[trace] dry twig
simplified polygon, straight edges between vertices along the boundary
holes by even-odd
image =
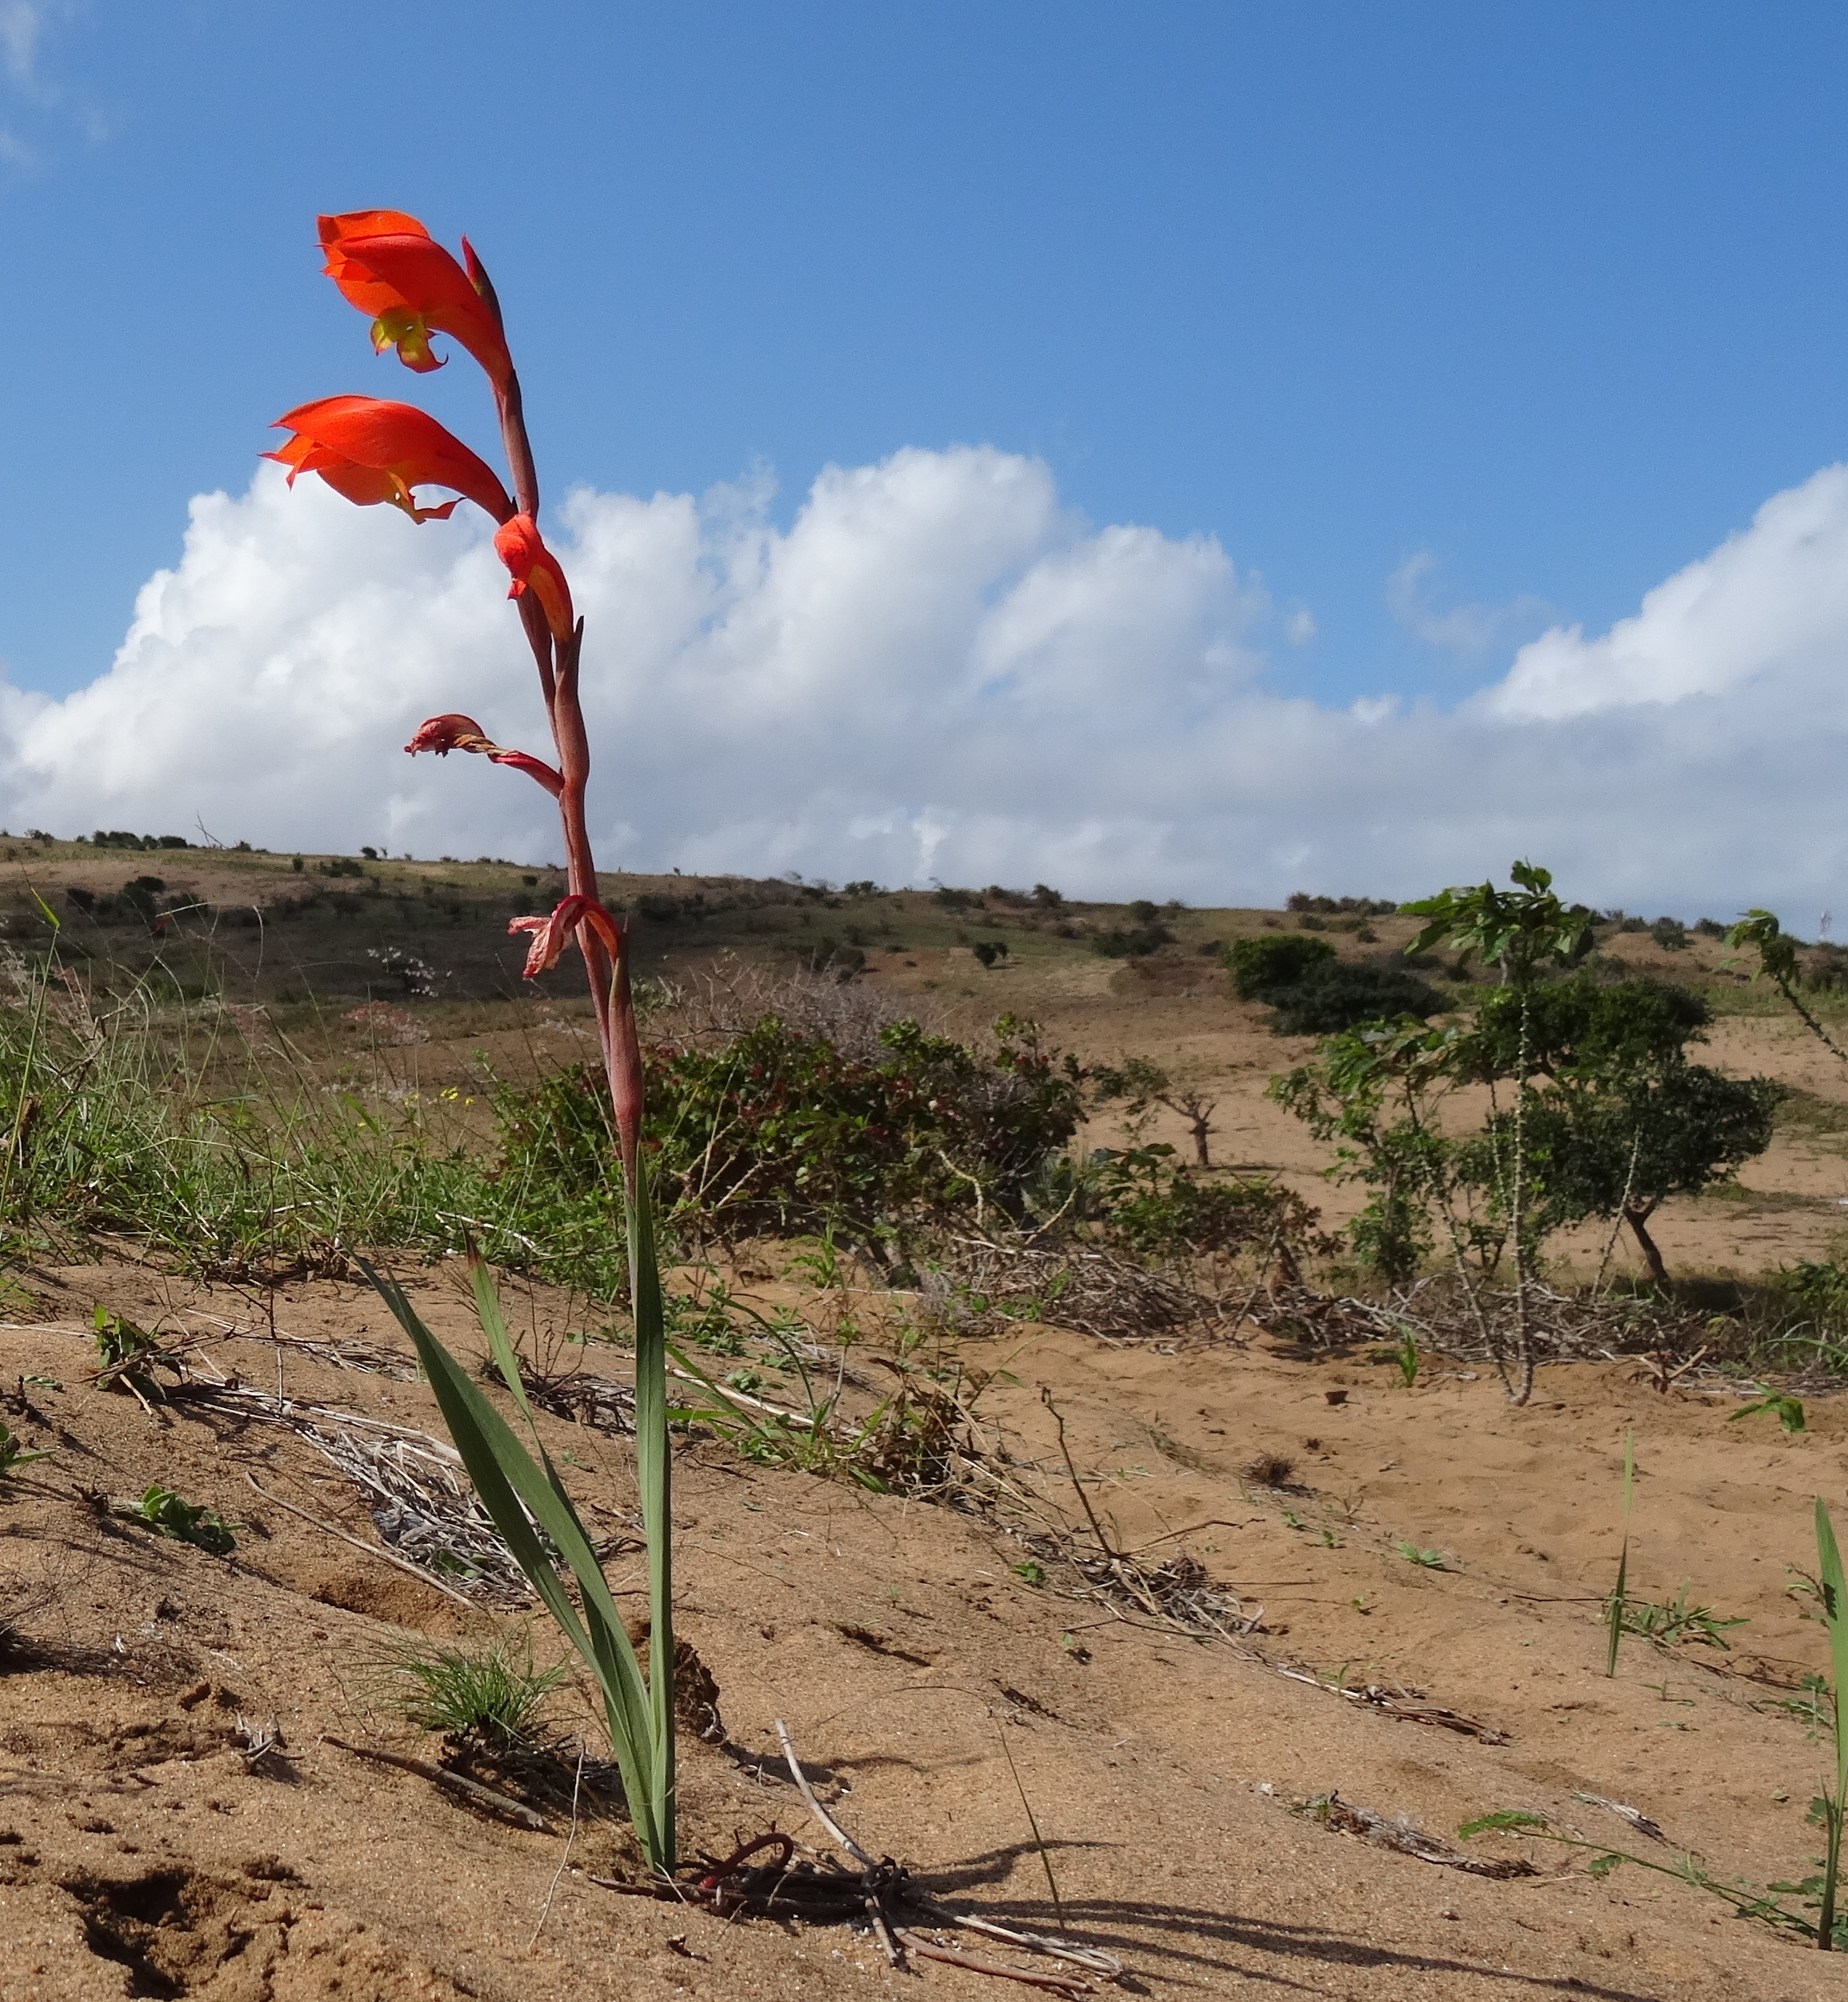
[[[544,1817],[528,1806],[460,1774],[403,1754],[355,1745],[329,1734],[323,1734],[322,1742],[346,1750],[361,1758],[391,1766],[423,1778],[460,1796],[465,1801],[537,1833],[550,1832]]]

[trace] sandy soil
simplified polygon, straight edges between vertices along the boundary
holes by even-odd
[[[1810,1496],[1840,1498],[1848,1406],[1812,1403],[1809,1432],[1792,1438],[1707,1394],[1657,1394],[1618,1365],[1552,1368],[1524,1411],[1466,1370],[1405,1387],[1357,1358],[1305,1362],[1257,1348],[1114,1346],[1052,1331],[969,1354],[1008,1367],[981,1407],[1037,1519],[1077,1518],[1038,1393],[1052,1390],[1107,1533],[1151,1561],[1187,1550],[1255,1625],[1237,1641],[1191,1639],[1022,1575],[1015,1512],[960,1513],[741,1463],[714,1442],[687,1442],[677,1467],[680,1623],[721,1686],[726,1743],[685,1746],[682,1800],[689,1846],[716,1850],[772,1824],[811,1833],[772,1754],[782,1715],[850,1829],[976,1910],[1049,1927],[1054,1913],[1013,1770],[1046,1840],[1069,1930],[1123,1956],[1129,1993],[1382,1997],[1804,1998],[1842,1994],[1848,1972],[1677,1883],[1627,1868],[1595,1882],[1573,1852],[1491,1837],[1470,1858],[1532,1861],[1534,1875],[1493,1878],[1389,1850],[1296,1811],[1326,1793],[1448,1840],[1467,1816],[1518,1807],[1668,1861],[1685,1847],[1721,1876],[1801,1875],[1818,1840],[1803,1820],[1825,1754],[1801,1714],[1800,1678],[1825,1664],[1822,1630],[1801,1618],[1786,1567],[1808,1565]],[[15,2002],[149,1995],[235,1999],[848,1995],[1020,1992],[946,1965],[897,1975],[855,1934],[737,1924],[612,1896],[589,1882],[629,1854],[619,1819],[587,1815],[565,1861],[567,1816],[551,1806],[542,1834],[483,1819],[413,1775],[369,1764],[325,1741],[413,1748],[377,1662],[403,1633],[474,1639],[518,1621],[466,1610],[281,1505],[287,1501],[377,1548],[359,1493],[291,1432],[97,1390],[85,1327],[94,1303],[199,1334],[207,1363],[260,1388],[413,1427],[441,1428],[422,1386],[319,1360],[300,1342],[402,1344],[372,1296],[330,1284],[293,1288],[277,1302],[277,1345],[248,1300],[120,1265],[41,1273],[0,1334],[9,1422],[54,1454],[0,1487],[0,1613],[19,1634],[0,1674],[0,1998]],[[1630,1642],[1609,1681],[1597,1606],[1615,1571],[1623,1435],[1634,1428],[1639,1465],[1630,1591],[1745,1619],[1727,1649]],[[155,1478],[246,1526],[229,1559],[158,1537],[107,1512]],[[617,1526],[633,1500],[626,1442],[546,1421],[584,1505]],[[465,1350],[477,1347],[451,1274],[421,1285],[428,1319]],[[288,1757],[253,1766],[239,1752],[239,1720],[279,1722]],[[569,1306],[539,1296],[515,1314],[553,1352]],[[1588,1796],[1651,1815],[1668,1836],[1657,1845]],[[588,1716],[575,1684],[553,1700],[561,1728]]]

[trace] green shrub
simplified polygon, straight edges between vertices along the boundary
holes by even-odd
[[[1277,1011],[1272,1026],[1276,1034],[1330,1035],[1365,1022],[1410,1016],[1422,1020],[1447,1007],[1444,997],[1414,975],[1396,968],[1331,959],[1314,968],[1295,984],[1271,996]]]
[[[1325,939],[1286,933],[1279,936],[1235,940],[1226,950],[1222,957],[1240,999],[1271,999],[1276,993],[1295,985],[1312,969],[1335,961],[1335,947]]]
[[[1364,898],[1344,897],[1338,898],[1298,891],[1292,894],[1287,900],[1286,909],[1295,914],[1306,912],[1326,915],[1351,914],[1363,919],[1379,915],[1390,915],[1400,908],[1393,902]]]
[[[989,1203],[1017,1206],[1023,1185],[1072,1138],[1081,1113],[1083,1074],[1075,1060],[1041,1050],[1032,1024],[1002,1017],[992,1049],[976,1049],[901,1020],[881,1030],[870,1056],[848,1055],[828,1035],[769,1013],[720,1049],[660,1045],[647,1057],[647,1118],[644,1132],[664,1218],[675,1229],[727,1239],[769,1231],[821,1232],[832,1225],[860,1242],[885,1242],[913,1220]],[[580,1066],[530,1087],[500,1086],[494,1099],[504,1144],[503,1178],[551,1219],[549,1235],[574,1215],[582,1226],[614,1220],[615,1199],[607,1183],[608,1100],[598,1072]]]
[[[1097,935],[1093,940],[1093,950],[1100,955],[1112,957],[1139,957],[1150,956],[1174,941],[1175,934],[1159,921],[1150,921],[1128,930],[1114,930]]]
[[[1319,1214],[1293,1192],[1260,1177],[1224,1181],[1202,1180],[1180,1163],[1172,1145],[1157,1143],[1131,1149],[1111,1159],[1099,1173],[1095,1188],[1101,1226],[1129,1254],[1143,1260],[1163,1260],[1184,1254],[1229,1254],[1281,1244],[1300,1250],[1312,1236]]]

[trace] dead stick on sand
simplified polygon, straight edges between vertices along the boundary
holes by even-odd
[[[262,1488],[253,1476],[246,1472],[246,1481],[262,1498],[294,1514],[306,1522],[370,1556],[379,1559],[473,1611],[479,1610],[466,1596],[440,1582],[425,1571],[385,1549],[369,1544],[282,1498]]]
[[[793,1778],[812,1815],[834,1841],[846,1853],[869,1870],[877,1868],[873,1860],[822,1807],[804,1773],[797,1754],[786,1724],[779,1718],[773,1723]]]
[[[321,1742],[347,1751],[360,1757],[403,1770],[462,1795],[465,1799],[539,1833],[549,1833],[549,1824],[536,1811],[460,1774],[399,1753],[354,1745],[331,1735],[323,1734]]]
[[[1121,1963],[1110,1954],[1071,1947],[1042,1935],[1008,1927],[952,1910],[908,1886],[904,1899],[941,1924],[964,1927],[1112,1976],[1121,1973]],[[790,1774],[812,1815],[842,1850],[870,1870],[877,1868],[870,1857],[820,1803],[803,1769],[786,1723],[779,1718],[773,1722]],[[930,1947],[904,1929],[893,1928],[890,1933],[880,1924],[881,1944],[891,1955],[894,1938],[923,1954],[983,1972],[1076,1993],[1090,1993],[1084,1983],[1022,1972],[954,1954],[947,1948]]]
[[[1122,1973],[1122,1964],[1117,1957],[1104,1951],[1074,1948],[1041,1934],[1012,1927],[952,1910],[913,1889],[907,1889],[906,1901],[936,1921],[980,1933],[1113,1976]]]
[[[1089,1984],[1072,1977],[1016,1969],[968,1955],[928,1941],[911,1930],[900,1927],[895,1935],[907,1949],[922,1956],[992,1976],[1053,1990],[1069,1997],[1094,1993]]]
[[[549,1914],[556,1889],[567,1865],[577,1829],[579,1798],[584,1756],[584,1750],[581,1742],[574,1783],[570,1824],[560,1862],[551,1880],[542,1910],[528,1944],[528,1953],[534,1948]]]

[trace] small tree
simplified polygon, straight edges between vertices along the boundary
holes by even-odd
[[[1357,1260],[1393,1285],[1408,1284],[1431,1249],[1433,1219],[1440,1221],[1454,1266],[1487,1344],[1491,1338],[1476,1280],[1499,1260],[1504,1233],[1492,1214],[1480,1212],[1477,1188],[1457,1172],[1460,1142],[1442,1128],[1444,1104],[1463,1081],[1454,1055],[1460,1031],[1455,1027],[1431,1029],[1409,1020],[1358,1025],[1327,1038],[1316,1060],[1273,1080],[1267,1095],[1305,1121],[1318,1139],[1334,1144],[1337,1160],[1327,1172],[1331,1179],[1359,1181],[1374,1192],[1348,1230]]]
[[[1195,1087],[1177,1090],[1166,1070],[1146,1058],[1130,1055],[1120,1067],[1100,1066],[1093,1070],[1094,1095],[1098,1104],[1121,1101],[1132,1129],[1138,1132],[1152,1106],[1159,1104],[1186,1121],[1195,1148],[1196,1165],[1210,1169],[1209,1136],[1212,1130],[1212,1116],[1219,1102]]]
[[[1531,1093],[1524,1115],[1535,1238],[1592,1216],[1620,1219],[1630,1229],[1653,1282],[1665,1289],[1669,1275],[1647,1223],[1668,1195],[1694,1193],[1729,1177],[1767,1147],[1782,1088],[1765,1078],[1738,1080],[1686,1060],[1686,1044],[1703,1038],[1711,1012],[1695,993],[1646,979],[1601,988],[1582,976],[1521,997],[1508,989],[1488,996],[1457,1055],[1464,1072],[1488,1080],[1510,1074],[1522,1059],[1546,1083]],[[1505,1149],[1491,1128],[1488,1170]]]
[[[1848,1063],[1848,1052],[1836,1041],[1797,992],[1803,971],[1797,954],[1802,942],[1783,932],[1777,916],[1767,910],[1755,909],[1725,933],[1725,943],[1735,950],[1747,946],[1756,947],[1760,956],[1760,975],[1769,977],[1807,1027],[1838,1059]]]
[[[1515,1094],[1512,1117],[1494,1136],[1508,1142],[1494,1149],[1494,1170],[1509,1226],[1515,1259],[1516,1324],[1513,1377],[1498,1352],[1498,1367],[1515,1403],[1524,1404],[1531,1393],[1533,1373],[1529,1306],[1535,1246],[1528,1219],[1528,1163],[1525,1128],[1529,1093],[1531,1012],[1533,992],[1544,968],[1576,964],[1591,949],[1594,914],[1586,905],[1564,904],[1553,891],[1551,872],[1531,863],[1517,862],[1511,868],[1512,891],[1498,890],[1492,883],[1445,889],[1431,898],[1400,907],[1426,919],[1425,928],[1403,948],[1407,954],[1424,953],[1443,941],[1458,947],[1460,965],[1474,956],[1499,968],[1503,984],[1514,990],[1516,1034]]]

